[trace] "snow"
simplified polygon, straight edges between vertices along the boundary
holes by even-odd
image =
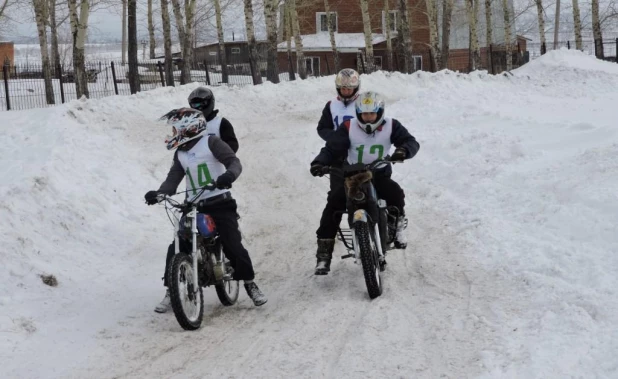
[[[360,49],[365,47],[365,37],[363,33],[334,33],[336,44],[339,50],[344,49]],[[301,35],[303,48],[305,50],[331,50],[330,36],[329,33],[318,33],[316,34]],[[372,38],[372,44],[376,44],[386,41],[385,35],[373,33]],[[278,50],[283,51],[287,49],[287,42],[278,43]],[[291,44],[293,50],[296,47],[293,38]]]
[[[143,194],[163,181],[173,156],[163,147],[167,128],[154,121],[167,110],[183,105],[195,84],[94,100],[77,101],[51,108],[0,113],[0,230],[0,289],[0,377],[56,378],[317,377],[614,378],[618,376],[618,278],[618,136],[614,106],[618,100],[618,74],[609,64],[572,51],[553,51],[508,75],[433,73],[361,75],[363,90],[381,90],[387,98],[387,114],[400,120],[420,142],[421,150],[413,160],[394,167],[394,177],[406,191],[409,248],[389,253],[383,296],[369,301],[360,267],[349,260],[335,260],[328,277],[313,276],[316,230],[328,187],[328,180],[310,177],[308,166],[323,144],[314,130],[325,102],[334,96],[333,76],[258,86],[213,88],[220,112],[236,126],[244,171],[232,190],[238,201],[244,240],[256,267],[256,280],[270,301],[257,309],[243,292],[236,306],[222,307],[211,289],[205,290],[206,308],[202,329],[184,333],[172,314],[158,315],[152,311],[164,294],[160,280],[171,229],[162,207],[143,205]],[[55,274],[59,287],[44,286],[38,275]],[[336,255],[345,253],[338,243]]]

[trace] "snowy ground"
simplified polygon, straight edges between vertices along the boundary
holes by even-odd
[[[143,205],[143,194],[163,180],[172,158],[163,143],[167,130],[153,121],[168,109],[182,105],[193,86],[158,89],[128,97],[111,97],[44,109],[0,113],[0,230],[0,261],[0,377],[13,378],[230,378],[265,377],[532,378],[618,378],[618,299],[616,291],[618,264],[618,127],[615,120],[618,101],[618,65],[599,61],[573,51],[552,52],[514,72],[515,76],[462,75],[445,72],[362,76],[363,89],[380,90],[388,99],[387,113],[403,122],[422,144],[417,158],[395,168],[395,177],[406,190],[410,245],[407,251],[389,254],[383,297],[369,301],[360,268],[350,261],[335,261],[330,276],[314,277],[315,231],[329,183],[308,174],[309,163],[323,144],[314,131],[323,105],[333,94],[333,77],[241,88],[215,88],[218,106],[237,128],[244,171],[233,190],[240,206],[242,231],[256,267],[257,279],[270,301],[257,309],[243,292],[236,307],[222,307],[208,288],[204,326],[196,332],[183,332],[172,314],[158,315],[152,309],[164,294],[160,279],[171,230],[163,208]],[[42,284],[39,274],[54,274],[60,283],[55,289]]]

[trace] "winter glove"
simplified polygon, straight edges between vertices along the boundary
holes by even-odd
[[[407,151],[403,148],[397,148],[393,154],[392,155],[390,160],[392,161],[396,161],[397,162],[405,160],[407,156]]]
[[[231,172],[227,171],[226,172],[219,176],[216,180],[215,185],[217,189],[230,189],[235,178],[233,174]]]
[[[325,166],[319,163],[315,163],[311,165],[310,172],[314,177],[320,177],[324,175],[323,171]]]
[[[145,195],[144,197],[146,202],[146,204],[151,205],[157,204],[159,202],[157,196],[158,198],[159,192],[157,191],[148,191]]]

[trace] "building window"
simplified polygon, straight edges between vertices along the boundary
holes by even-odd
[[[389,11],[390,21],[390,31],[392,32],[396,32],[397,30],[397,15],[398,11],[394,10],[390,10],[392,11]],[[384,11],[382,11],[382,29],[385,35],[386,27],[386,20]]]
[[[414,70],[414,71],[418,71],[422,70],[422,56],[413,56]]]
[[[240,49],[241,51],[240,47],[232,47],[231,49],[231,53],[234,54],[240,54]]]
[[[380,56],[374,56],[374,62],[375,70],[382,70],[382,57]]]
[[[211,56],[216,56],[217,54],[218,53],[214,51],[210,51],[209,54]]]
[[[306,71],[308,76],[313,76],[315,77],[320,76],[320,58],[318,57],[305,57],[305,63]]]
[[[317,32],[328,32],[327,13],[325,12],[316,12],[316,28]],[[338,18],[336,12],[330,12],[331,20],[334,33],[338,31]]]

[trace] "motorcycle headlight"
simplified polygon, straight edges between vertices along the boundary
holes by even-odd
[[[355,191],[357,192],[352,195],[352,199],[357,202],[361,202],[365,200],[366,198],[366,196],[364,192],[360,191]]]

